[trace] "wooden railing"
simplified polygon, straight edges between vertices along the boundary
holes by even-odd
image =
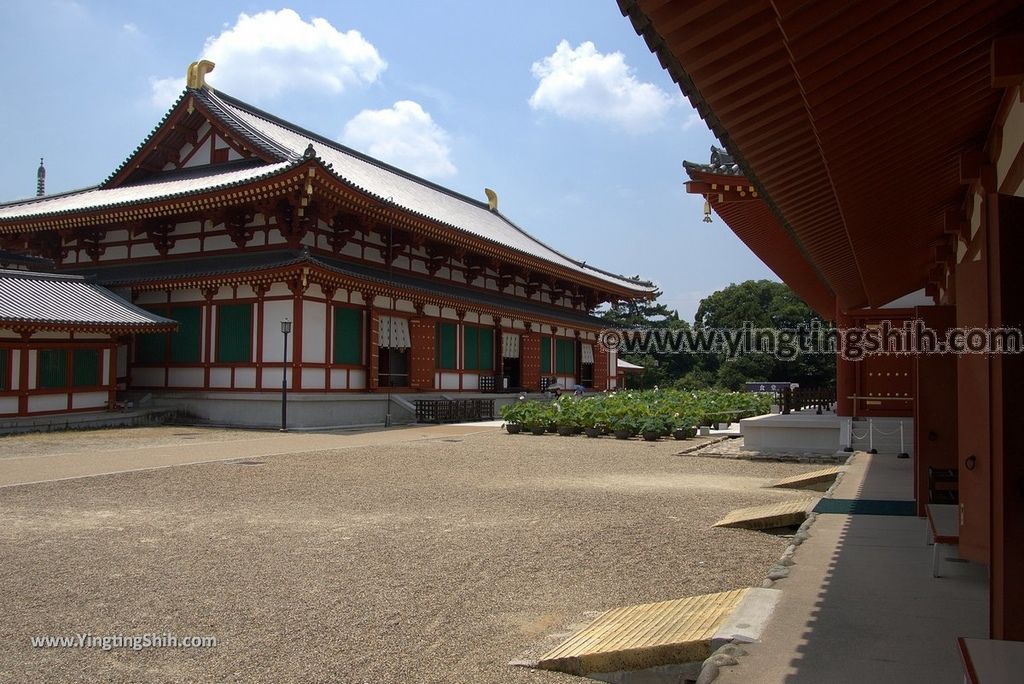
[[[823,387],[821,388],[807,388],[785,389],[776,392],[776,403],[781,414],[789,414],[793,411],[799,411],[807,409],[815,409],[816,414],[820,415],[825,411],[833,411],[836,401],[835,387]]]
[[[445,399],[430,399],[426,400],[414,400],[417,423],[424,423],[470,422],[488,420],[494,420],[495,413],[494,409],[495,403],[493,399],[461,399],[457,400]]]

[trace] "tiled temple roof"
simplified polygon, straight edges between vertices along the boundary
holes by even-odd
[[[643,296],[657,292],[652,283],[611,273],[567,256],[535,238],[485,203],[408,173],[283,120],[206,86],[187,90],[174,106],[178,107],[190,95],[201,109],[264,159],[247,165],[223,164],[185,175],[178,171],[155,172],[142,180],[130,178],[113,183],[120,173],[148,148],[169,115],[119,168],[102,185],[82,190],[0,205],[0,224],[157,201],[239,186],[279,174],[314,157],[342,183],[411,215],[416,215],[501,246]]]
[[[148,332],[174,329],[177,324],[173,321],[150,313],[126,301],[109,290],[80,276],[50,274],[24,271],[0,270],[0,326],[19,324],[77,327],[124,332]]]

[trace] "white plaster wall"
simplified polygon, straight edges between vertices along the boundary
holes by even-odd
[[[35,395],[28,397],[28,410],[30,413],[52,411],[63,411],[67,409],[67,403],[68,397],[66,393],[55,394]]]
[[[283,336],[280,326],[281,321],[286,318],[292,320],[293,302],[288,300],[264,301],[263,340],[263,362],[281,362],[283,358]],[[294,336],[293,334],[289,336],[288,344],[292,346]],[[289,360],[292,360],[293,354],[289,351]]]
[[[479,375],[474,373],[467,373],[463,375],[463,390],[476,390],[479,386]]]
[[[109,394],[105,392],[77,392],[72,394],[72,409],[106,408]]]
[[[197,289],[186,289],[182,290],[172,290],[170,294],[170,300],[172,303],[181,302],[202,302],[203,298],[202,293]],[[160,298],[153,301],[161,302],[166,301],[167,297],[162,291],[157,293],[143,293],[148,294],[156,295]]]
[[[349,372],[349,389],[365,389],[367,386],[367,382],[366,371],[362,369],[351,369]]]
[[[28,357],[28,369],[27,388],[32,389],[36,387],[36,373],[38,365],[38,353],[34,350],[29,350]]]
[[[319,368],[301,368],[301,381],[303,389],[321,389],[325,388],[325,369]]]
[[[210,373],[210,386],[214,388],[229,388],[231,385],[231,368],[211,368]]]
[[[440,389],[459,390],[459,375],[456,373],[441,372],[436,374],[435,385]]]
[[[251,389],[256,387],[256,368],[235,368],[235,387],[240,388]]]
[[[169,370],[168,381],[168,387],[203,387],[204,373],[203,368],[172,368]]]
[[[134,367],[132,371],[132,375],[131,384],[134,386],[147,387],[163,387],[165,374],[163,368]],[[170,372],[174,373],[174,369]]]
[[[302,362],[325,363],[325,342],[327,318],[326,310],[327,304],[314,301],[303,301]],[[278,336],[281,336],[279,324],[278,325]],[[323,378],[319,386],[323,386]]]
[[[330,371],[331,389],[348,389],[348,372],[344,369],[331,369]]]
[[[18,410],[18,397],[0,397],[0,414],[16,414]]]
[[[20,371],[22,354],[20,350],[12,350],[10,355],[11,363],[11,389],[16,390],[20,389]]]

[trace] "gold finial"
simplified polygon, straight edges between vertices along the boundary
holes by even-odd
[[[198,89],[206,87],[205,76],[215,68],[215,63],[204,59],[190,64],[187,70],[187,87],[191,89]]]
[[[495,191],[489,188],[485,188],[485,193],[487,197],[489,208],[492,212],[496,212],[498,208],[498,197]]]

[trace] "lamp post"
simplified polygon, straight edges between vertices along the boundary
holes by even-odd
[[[286,318],[280,324],[284,339],[283,355],[282,382],[282,403],[281,426],[280,431],[287,432],[287,383],[288,361],[288,336],[292,329],[292,324],[290,320]]]

